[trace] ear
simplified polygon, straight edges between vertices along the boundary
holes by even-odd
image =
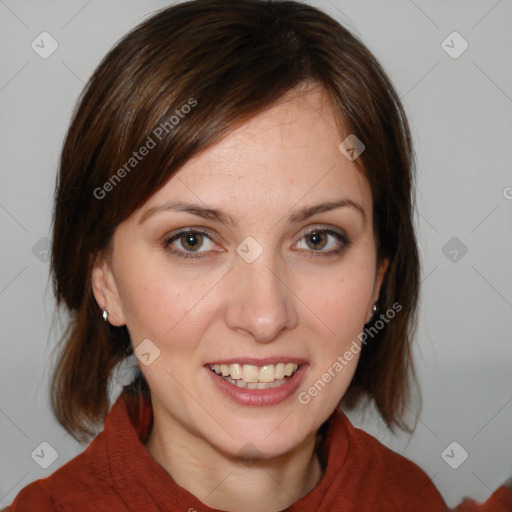
[[[374,288],[369,312],[366,321],[367,324],[371,319],[374,313],[373,308],[374,305],[378,300],[380,294],[380,290],[390,262],[390,258],[384,258],[376,267],[375,279],[374,284]]]
[[[108,322],[115,326],[121,326],[126,324],[125,319],[119,295],[108,257],[100,252],[95,258],[91,277],[93,294],[101,310],[106,310],[108,313]]]

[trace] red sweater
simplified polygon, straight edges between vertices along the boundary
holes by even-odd
[[[139,419],[129,412],[130,399],[124,393],[113,406],[106,420],[104,429],[91,443],[87,449],[48,477],[31,483],[21,491],[6,512],[80,512],[85,511],[120,512],[150,512],[157,511],[180,512],[214,512],[193,495],[175,483],[168,473],[149,455],[142,442],[151,428],[152,412],[150,402],[144,403]],[[309,493],[285,510],[292,512],[369,512],[384,511],[445,512],[449,509],[428,476],[417,465],[389,449],[372,436],[352,426],[345,414],[336,410],[322,428],[325,436],[320,454],[325,470],[320,483]],[[501,486],[484,505],[479,506],[474,502],[466,502],[457,508],[457,512],[482,511],[503,512],[512,510],[512,492]]]

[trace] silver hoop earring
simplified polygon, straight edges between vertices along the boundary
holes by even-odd
[[[103,310],[103,318],[106,323],[108,319],[108,314],[107,310]]]
[[[377,304],[376,302],[373,306],[373,313],[376,313],[377,311]]]

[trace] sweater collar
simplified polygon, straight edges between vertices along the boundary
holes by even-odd
[[[148,436],[152,423],[152,409],[150,401],[146,399],[133,397],[123,392],[112,408],[106,420],[104,431],[107,443],[107,450],[111,472],[118,491],[125,501],[127,508],[132,511],[149,510],[181,511],[194,509],[198,512],[221,512],[205,505],[192,494],[177,484],[161,465],[153,459],[143,444]],[[324,476],[315,488],[297,501],[286,510],[292,512],[299,512],[315,510],[328,506],[326,502],[327,492],[334,482],[347,456],[349,444],[347,433],[348,419],[342,411],[336,409],[318,431],[320,435],[319,456]]]

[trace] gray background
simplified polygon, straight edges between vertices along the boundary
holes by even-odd
[[[512,473],[512,378],[512,274],[510,267],[512,248],[512,144],[511,0],[452,1],[400,0],[312,1],[345,24],[368,45],[392,77],[410,118],[418,157],[417,227],[422,259],[422,302],[416,349],[417,365],[424,403],[415,434],[392,436],[374,414],[349,413],[352,420],[397,451],[419,464],[430,476],[451,507],[467,495],[483,500]],[[11,503],[18,491],[32,481],[46,476],[84,449],[70,438],[54,420],[47,400],[51,351],[62,329],[56,320],[48,275],[47,249],[55,174],[60,149],[77,96],[96,65],[119,37],[169,1],[28,1],[0,0],[0,163],[0,217],[1,239],[0,300],[1,357],[0,362],[0,507]],[[30,46],[42,31],[48,31],[60,46],[48,59],[42,59]],[[448,55],[441,43],[456,30],[470,45],[457,59]],[[59,456],[47,470],[36,464],[40,442],[49,442]],[[462,49],[461,41],[450,37],[446,42],[454,53]],[[447,456],[440,456],[453,440],[459,444]],[[463,459],[463,448],[470,456],[456,469],[451,468]]]

